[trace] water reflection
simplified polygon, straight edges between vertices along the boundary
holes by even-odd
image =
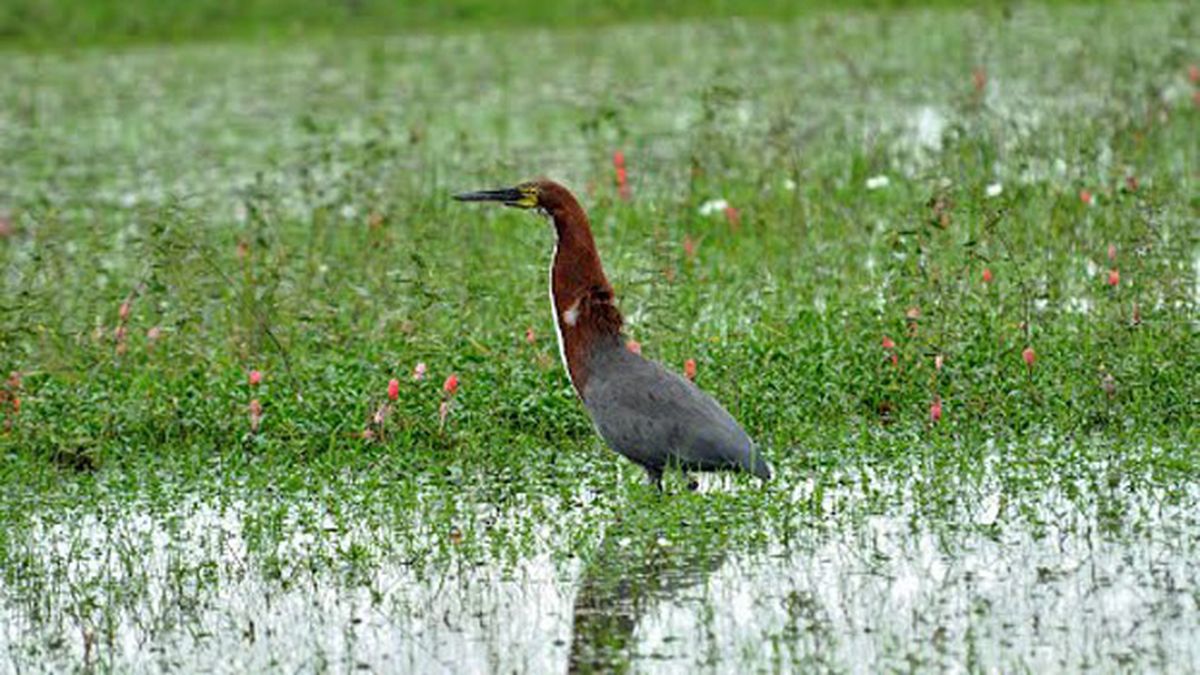
[[[583,574],[573,608],[573,627],[568,666],[569,673],[609,672],[615,670],[628,670],[636,657],[634,634],[640,620],[662,602],[677,597],[681,591],[703,584],[720,566],[728,553],[722,546],[708,542],[679,546],[673,545],[657,533],[618,526],[608,532]]]
[[[1199,661],[1200,589],[1200,484],[1148,486],[1114,470],[1107,458],[1077,472],[1080,477],[1119,475],[1128,480],[1018,491],[998,478],[951,485],[953,500],[933,511],[915,508],[923,473],[899,482],[864,471],[824,481],[823,500],[839,510],[816,514],[807,506],[818,483],[796,483],[779,510],[762,519],[736,518],[734,498],[677,499],[666,509],[647,509],[647,502],[626,502],[623,521],[605,526],[601,509],[562,508],[547,498],[537,519],[524,508],[488,511],[508,532],[535,531],[548,545],[522,546],[511,559],[413,532],[419,510],[400,525],[358,508],[332,514],[325,501],[293,495],[284,502],[251,495],[219,501],[184,497],[157,504],[123,498],[39,511],[0,544],[0,671],[61,673],[97,665],[121,672],[149,672],[154,654],[190,671],[222,673],[344,671],[452,673],[740,670],[750,672],[961,670],[965,662],[985,671],[1083,671],[1100,663],[1121,663],[1135,670],[1174,671]],[[570,556],[580,541],[599,541],[584,560]],[[377,494],[363,491],[345,500],[370,502]],[[431,552],[415,565],[419,545]]]

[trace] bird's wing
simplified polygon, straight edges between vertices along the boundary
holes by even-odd
[[[763,473],[752,442],[738,424],[718,403],[687,380],[638,355],[619,349],[607,354],[595,355],[584,396],[584,401],[601,435],[618,452],[645,466],[660,468],[671,461],[697,470],[741,467],[756,474]]]

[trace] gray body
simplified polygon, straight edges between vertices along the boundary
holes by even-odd
[[[639,355],[629,352],[619,340],[597,345],[590,356],[589,375],[581,397],[601,436],[614,450],[645,468],[653,482],[658,482],[666,466],[698,471],[743,470],[765,480],[770,478],[771,470],[758,452],[754,443],[733,418],[712,398],[686,379]]]

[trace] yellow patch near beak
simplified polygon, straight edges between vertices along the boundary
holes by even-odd
[[[538,207],[538,190],[536,186],[522,186],[518,188],[523,195],[519,200],[510,203],[510,205],[528,209]]]

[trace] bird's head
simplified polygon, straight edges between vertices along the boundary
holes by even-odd
[[[567,189],[555,182],[545,179],[524,182],[514,187],[461,193],[453,196],[455,200],[463,201],[498,202],[511,207],[526,209],[538,209],[553,213],[557,207],[574,200]]]

